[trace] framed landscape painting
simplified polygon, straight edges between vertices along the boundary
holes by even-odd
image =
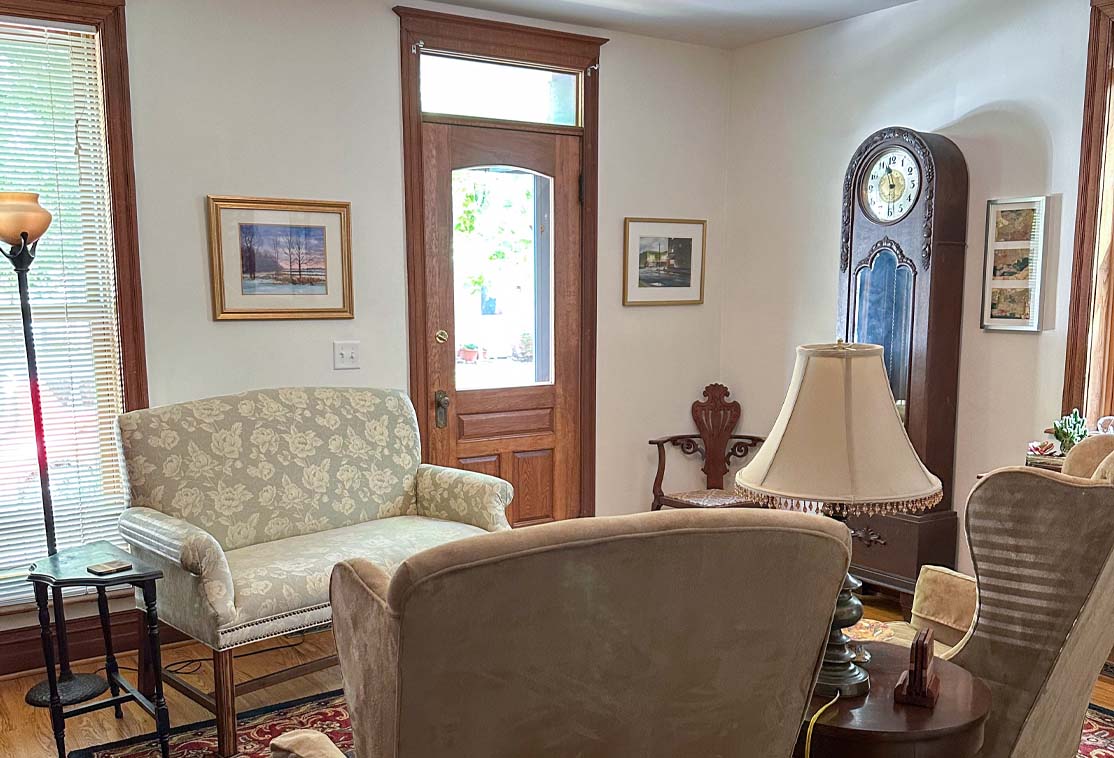
[[[1045,196],[988,201],[986,246],[982,311],[982,329],[1039,332],[1042,283],[1042,266],[1045,242]]]
[[[215,196],[208,196],[208,207],[213,305],[214,318],[218,320],[353,318],[351,267],[349,204],[342,202]]]
[[[706,246],[706,220],[626,218],[624,237],[624,279],[623,302],[627,306],[701,304],[704,297],[704,273]]]

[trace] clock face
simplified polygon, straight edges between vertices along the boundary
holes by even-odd
[[[920,166],[910,152],[901,147],[887,148],[875,158],[863,176],[861,190],[862,204],[865,212],[877,222],[892,223],[901,220],[910,212],[919,195],[921,182]]]

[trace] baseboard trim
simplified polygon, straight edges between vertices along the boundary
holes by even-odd
[[[35,625],[0,632],[0,678],[8,679],[45,671],[43,660],[39,626]],[[98,615],[66,620],[69,638],[70,661],[74,663],[89,659],[103,659],[104,651],[102,632]],[[110,614],[114,653],[119,654],[138,649],[140,611],[135,608]],[[189,639],[182,632],[160,623],[160,640],[164,645]]]

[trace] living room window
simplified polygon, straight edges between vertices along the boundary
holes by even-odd
[[[37,191],[41,204],[53,214],[53,223],[41,242],[29,278],[53,505],[59,548],[105,539],[119,541],[116,520],[124,505],[124,482],[114,434],[115,417],[127,408],[146,406],[134,226],[134,202],[119,206],[132,190],[129,126],[116,118],[109,134],[110,116],[126,113],[126,79],[111,82],[113,102],[108,104],[105,60],[122,55],[122,26],[109,32],[110,51],[98,25],[81,26],[70,23],[0,21],[0,191]],[[29,601],[32,588],[24,581],[29,563],[47,552],[19,300],[13,267],[0,261],[0,606]]]

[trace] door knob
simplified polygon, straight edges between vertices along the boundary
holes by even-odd
[[[435,332],[435,339],[438,344],[443,344],[448,341],[449,336],[447,330],[442,329]]]
[[[435,424],[437,428],[445,428],[447,425],[447,410],[450,404],[450,399],[448,393],[442,390],[435,391]]]

